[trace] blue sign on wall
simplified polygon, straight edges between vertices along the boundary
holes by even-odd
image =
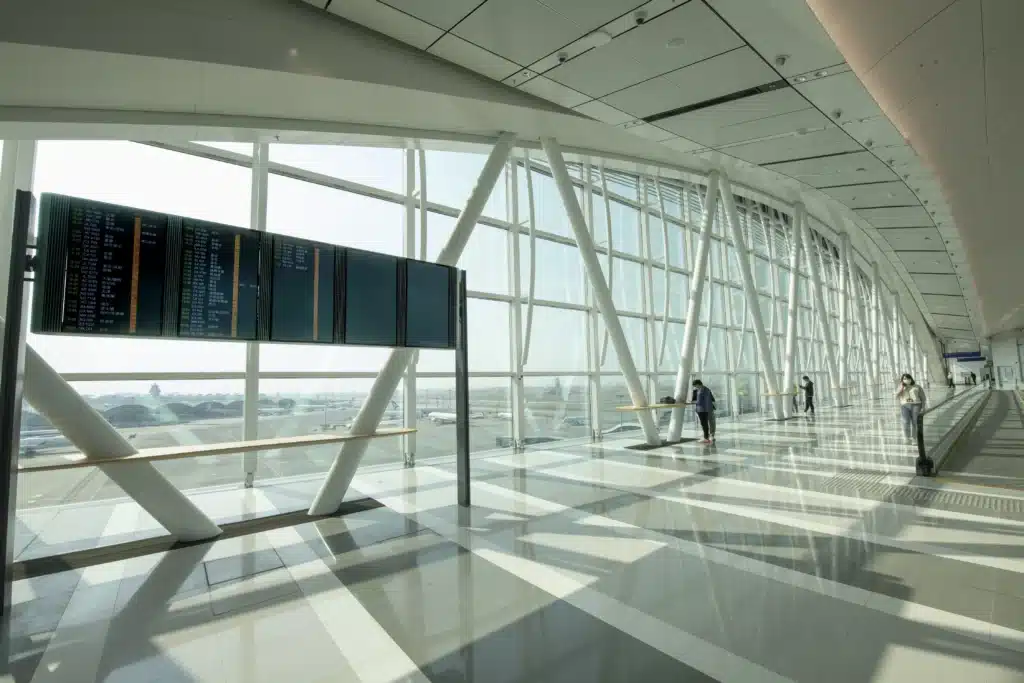
[[[981,352],[980,351],[957,352],[945,353],[943,358],[950,359],[973,360],[981,360]]]

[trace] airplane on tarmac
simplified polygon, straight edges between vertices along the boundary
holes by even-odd
[[[453,424],[457,421],[457,417],[455,413],[443,412],[431,412],[427,414],[427,418],[431,420],[434,424],[444,425],[445,424]]]

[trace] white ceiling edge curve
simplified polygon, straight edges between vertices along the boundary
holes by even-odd
[[[447,147],[456,143],[489,144],[501,130],[516,132],[525,146],[536,147],[541,136],[558,138],[567,154],[576,159],[603,157],[625,171],[650,172],[660,168],[663,176],[700,182],[711,169],[722,169],[745,195],[788,212],[795,201],[804,201],[820,232],[838,238],[830,217],[837,208],[845,219],[862,268],[869,273],[871,259],[879,263],[885,283],[904,302],[913,299],[917,305],[903,307],[918,337],[926,347],[930,330],[917,288],[864,220],[828,196],[786,176],[725,156],[687,154],[577,115],[375,84],[198,62],[0,42],[0,62],[12,66],[0,72],[0,139],[126,139],[178,142],[201,140],[368,143],[370,135],[402,144],[410,138],[434,140]],[[96,87],[96,73],[102,73],[111,87]],[[933,377],[942,373],[933,367]]]

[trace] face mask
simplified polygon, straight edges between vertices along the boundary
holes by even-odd
[[[911,380],[906,379],[902,380],[902,382],[903,385],[908,386],[910,385],[910,381]]]

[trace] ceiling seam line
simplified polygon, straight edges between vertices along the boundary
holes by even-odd
[[[440,36],[424,49],[424,51],[428,51],[442,39],[448,35],[459,25],[490,0],[480,0],[482,1],[461,18],[448,29],[444,30],[441,36]]]

